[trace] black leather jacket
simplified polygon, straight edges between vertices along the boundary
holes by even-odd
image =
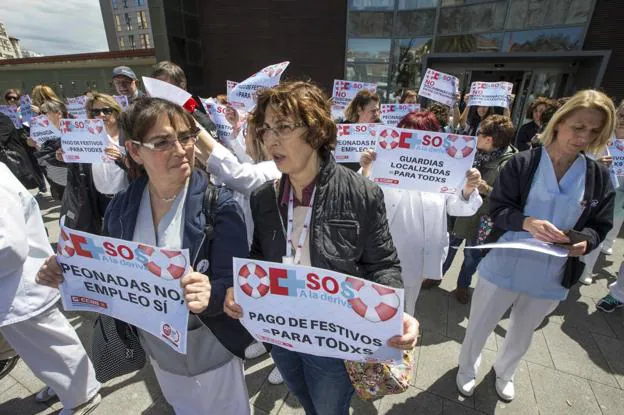
[[[359,174],[336,164],[333,156],[328,155],[324,157],[317,183],[310,230],[310,257],[312,266],[339,272],[397,288],[403,288],[400,264],[388,227],[383,194],[379,187]],[[252,193],[250,202],[254,223],[254,236],[250,254],[251,258],[280,263],[286,251],[285,225],[287,221],[287,206],[280,206],[279,200],[284,184],[285,177],[279,181],[268,182]]]

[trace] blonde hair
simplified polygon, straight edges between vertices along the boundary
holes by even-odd
[[[85,105],[86,110],[89,115],[96,101],[101,102],[114,110],[117,119],[119,120],[122,112],[122,108],[112,96],[103,93],[93,92],[93,97],[88,99]]]
[[[585,151],[592,154],[599,154],[603,151],[614,131],[615,125],[615,108],[611,99],[602,92],[595,90],[583,90],[578,92],[556,111],[543,132],[540,137],[540,141],[545,145],[551,144],[556,138],[556,131],[560,124],[565,120],[574,112],[581,109],[594,109],[602,112],[605,116],[605,121],[599,136],[591,143],[587,147]]]
[[[63,102],[57,95],[52,88],[46,85],[41,84],[34,87],[31,94],[31,100],[34,105],[39,106],[43,104],[44,102],[52,100]]]
[[[355,122],[354,123],[358,121],[358,111],[363,109],[372,102],[379,103],[381,98],[375,93],[371,92],[367,90],[360,90],[356,95],[352,101],[349,104],[345,110],[345,121]]]

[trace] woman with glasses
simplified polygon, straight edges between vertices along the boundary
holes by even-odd
[[[459,359],[459,368],[456,380],[460,393],[469,396],[473,394],[482,350],[487,339],[507,310],[511,308],[510,323],[494,364],[496,392],[502,400],[509,401],[515,398],[514,376],[519,363],[530,346],[534,331],[568,294],[569,290],[580,278],[583,268],[579,257],[590,252],[599,246],[612,226],[614,195],[608,169],[584,153],[599,154],[609,141],[614,129],[615,110],[612,101],[603,93],[593,90],[585,90],[577,93],[556,112],[541,136],[542,147],[518,153],[503,167],[490,195],[490,215],[495,226],[492,235],[501,234],[500,242],[516,241],[531,237],[546,243],[563,245],[569,250],[567,258],[519,249],[492,249],[479,264],[478,270],[480,278],[474,291],[469,320]]]
[[[226,188],[215,189],[216,199],[209,209],[214,209],[214,228],[211,240],[205,238],[206,217],[204,196],[211,184],[206,174],[194,168],[195,145],[199,131],[192,116],[181,107],[161,99],[142,97],[132,103],[123,115],[123,127],[128,139],[125,144],[130,168],[138,177],[110,203],[105,219],[105,233],[112,237],[173,249],[189,249],[193,271],[181,278],[185,301],[190,312],[186,355],[177,353],[160,339],[139,329],[140,341],[150,360],[165,398],[177,414],[249,414],[250,410],[242,363],[244,349],[253,340],[239,322],[223,313],[225,292],[233,283],[232,257],[247,257],[248,249],[245,226],[240,207],[233,199],[231,191]],[[39,274],[39,279],[44,283],[56,286],[62,278],[53,256]]]
[[[254,235],[250,256],[255,259],[318,267],[364,278],[378,283],[395,287],[402,287],[398,257],[388,229],[382,192],[377,186],[360,175],[336,164],[330,150],[335,149],[337,128],[331,118],[329,100],[319,88],[307,82],[286,82],[275,87],[264,90],[258,95],[256,107],[249,118],[251,140],[259,140],[282,173],[281,179],[263,185],[251,194],[251,206],[254,223]],[[297,397],[307,414],[348,414],[350,403],[354,390],[342,360],[298,353],[274,345],[271,353],[290,391]],[[392,338],[389,343],[393,347],[410,350],[415,346],[418,329],[418,322],[407,314],[403,314],[404,335]],[[234,318],[242,318],[242,308],[233,301],[233,289],[229,289],[224,311]],[[293,225],[288,232],[282,225],[291,218]],[[286,241],[302,241],[298,247]]]

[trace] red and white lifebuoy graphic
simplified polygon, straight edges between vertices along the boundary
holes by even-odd
[[[76,252],[70,237],[68,235],[64,230],[61,230],[59,240],[56,248],[57,254],[62,256],[69,257],[73,256]]]
[[[261,267],[253,262],[249,262],[240,268],[238,274],[238,281],[242,291],[247,295],[253,298],[260,298],[268,294],[270,286],[269,285],[269,280],[268,273]]]
[[[472,137],[468,136],[460,136],[451,134],[447,136],[450,143],[447,148],[447,154],[452,157],[458,159],[462,159],[469,156],[473,152],[475,145],[475,141]]]
[[[348,281],[355,292],[355,297],[349,300],[353,310],[359,315],[369,321],[376,322],[387,321],[396,315],[399,310],[400,304],[400,300],[395,290],[390,288],[384,287],[371,283],[367,284],[361,280],[347,277],[346,281]]]
[[[186,258],[183,256],[181,251],[154,248],[150,246],[143,245],[139,245],[137,249],[141,251],[148,257],[148,261],[145,265],[150,272],[157,276],[166,280],[175,280],[181,278],[185,273],[187,265]]]
[[[392,149],[396,148],[399,144],[399,139],[400,135],[397,131],[389,129],[384,129],[379,135],[379,143],[382,149]]]

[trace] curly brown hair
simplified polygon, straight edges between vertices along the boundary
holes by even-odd
[[[538,97],[531,102],[528,107],[526,117],[529,119],[533,119],[533,113],[536,108],[540,105],[545,105],[547,106],[552,103],[553,100],[547,97]]]
[[[253,142],[261,141],[257,136],[257,130],[265,124],[266,111],[269,106],[276,112],[285,117],[293,117],[296,122],[302,122],[307,129],[307,133],[301,138],[322,155],[326,155],[336,147],[337,128],[331,117],[330,101],[321,89],[311,82],[297,81],[288,81],[271,88],[260,91],[257,97],[257,105],[248,118],[248,133]]]
[[[449,121],[450,112],[450,108],[447,106],[437,102],[433,102],[429,107],[428,110],[434,114],[440,125],[443,128],[447,126]]]
[[[481,122],[479,134],[485,136],[491,136],[493,141],[492,142],[493,147],[498,149],[507,147],[511,143],[515,136],[515,129],[512,121],[510,117],[502,115],[490,115]]]

